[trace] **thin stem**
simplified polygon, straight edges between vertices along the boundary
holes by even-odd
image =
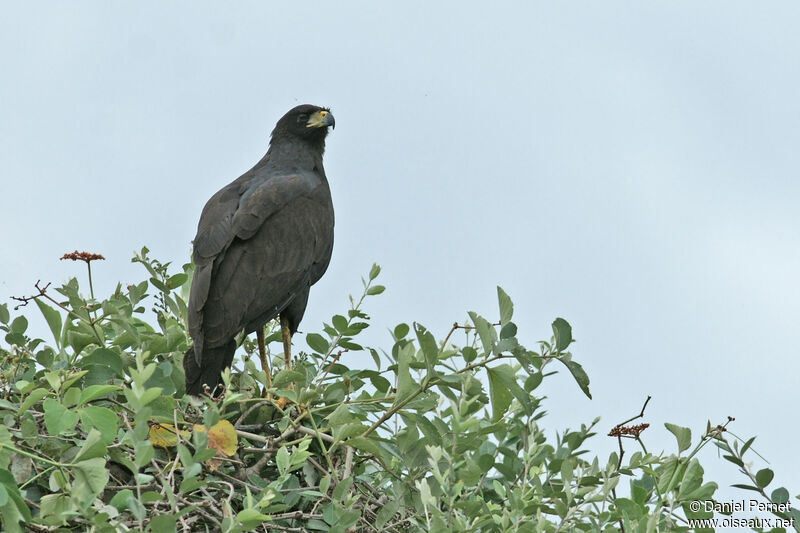
[[[91,262],[87,260],[88,278],[90,290],[90,295],[93,301],[95,299],[93,287],[92,273],[91,268]]]

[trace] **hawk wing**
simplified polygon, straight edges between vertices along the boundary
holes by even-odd
[[[198,364],[203,364],[203,347],[212,348],[223,345],[243,329],[252,331],[278,315],[293,299],[321,277],[329,263],[333,241],[333,209],[327,179],[318,172],[303,172],[269,175],[263,170],[244,175],[221,190],[210,199],[203,211],[194,244],[195,272],[191,290],[189,317],[190,332],[195,340],[195,354]]]

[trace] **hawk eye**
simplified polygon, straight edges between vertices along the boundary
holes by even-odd
[[[306,123],[308,119],[308,115],[306,114],[300,114],[298,117],[298,123]]]

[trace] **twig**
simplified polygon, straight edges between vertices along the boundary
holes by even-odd
[[[265,444],[264,448],[261,450],[263,454],[256,463],[251,466],[244,469],[244,478],[247,479],[252,475],[257,475],[266,464],[271,456],[272,448],[267,444]]]
[[[625,427],[625,425],[634,420],[644,417],[644,413],[647,405],[652,398],[649,394],[640,411],[640,413],[614,426],[608,436],[617,436],[620,453],[617,470],[621,468],[623,456],[625,452],[622,443],[622,437],[635,438],[641,443],[638,435],[650,425],[644,424],[632,427]],[[621,518],[619,522],[621,532],[626,533],[623,522]],[[612,494],[615,500],[617,497],[615,489],[612,489]]]
[[[332,368],[338,361],[343,353],[348,352],[348,349],[339,350],[335,356],[326,369],[321,377],[317,379],[317,382],[321,383],[327,376],[329,372]]]
[[[178,462],[177,451],[177,446],[183,440],[178,429],[177,409],[173,409],[173,414],[174,432],[176,436],[177,440],[176,445],[176,456],[173,458],[172,465],[166,479],[169,484],[170,488],[173,493],[175,492],[174,479],[174,474],[176,470]],[[176,513],[178,511],[175,505],[173,499],[173,512]]]
[[[273,442],[274,438],[266,437],[252,433],[236,429],[236,433],[238,436],[246,438],[246,439],[264,443],[269,444]],[[292,432],[295,430],[292,428]]]
[[[140,503],[142,499],[141,485],[136,472],[134,472],[133,480],[136,480],[136,485],[137,499]],[[122,417],[127,427],[131,434],[135,433],[125,412],[121,412]],[[140,530],[144,530],[144,525],[143,516],[138,519]]]
[[[259,401],[254,404],[244,411],[238,419],[234,425],[235,428],[239,429],[243,422],[250,413],[255,410],[263,406],[268,406],[272,404],[268,401]]]
[[[236,485],[247,488],[254,492],[259,492],[264,489],[251,483],[238,479],[225,473],[220,470],[218,470],[213,473],[217,476],[223,478],[233,484]]]
[[[285,532],[296,533],[304,533],[308,530],[304,528],[297,528],[293,527],[285,526],[270,523],[266,531],[272,530],[276,530]]]
[[[184,505],[188,506],[192,506],[197,513],[201,515],[206,519],[214,523],[219,531],[222,531],[222,527],[220,521],[215,517],[209,513],[203,510],[200,505],[189,502],[186,498],[181,495],[177,495],[181,500]],[[210,501],[207,503],[203,502],[203,505],[209,506]]]
[[[460,327],[458,323],[454,322],[452,327],[442,343],[442,349],[446,346],[449,339],[456,330]]]
[[[41,280],[37,280],[34,286],[39,292],[38,294],[32,296],[26,297],[25,296],[21,297],[11,296],[11,299],[22,303],[14,307],[15,311],[22,307],[27,306],[29,302],[43,296],[47,297],[46,292],[52,282],[48,282],[44,287],[40,287]],[[68,311],[65,307],[64,309]]]
[[[326,442],[333,443],[335,439],[331,436],[325,433],[321,430],[316,430],[303,426],[297,426],[296,431],[307,435],[316,437],[320,438]]]
[[[649,394],[643,405],[639,414],[632,417],[618,424],[614,427],[619,427],[624,425],[632,421],[643,417],[647,405],[652,398]]]
[[[452,335],[457,329],[461,329],[468,330],[476,329],[476,326],[465,325],[461,325],[454,321],[453,325],[442,343],[441,348],[446,347],[447,343]],[[496,323],[491,323],[492,326],[498,326],[502,323],[498,322]]]
[[[342,476],[342,480],[351,477],[352,472],[354,449],[352,446],[346,446],[345,465]]]
[[[306,513],[302,511],[293,511],[280,514],[275,514],[270,517],[274,520],[297,520],[301,519],[310,520],[323,520],[323,514],[316,514]],[[269,527],[274,527],[271,523]]]
[[[622,444],[622,437],[635,438],[638,440],[640,433],[649,426],[649,423],[631,427],[627,427],[624,425],[634,420],[644,417],[644,413],[647,405],[652,398],[649,394],[640,411],[640,413],[614,426],[609,433],[609,436],[617,436],[620,452],[620,454],[617,469],[621,468],[624,451]]]

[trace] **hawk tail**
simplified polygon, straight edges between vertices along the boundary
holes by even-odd
[[[200,358],[196,357],[194,345],[185,352],[183,363],[185,373],[186,393],[193,395],[201,395],[204,391],[204,385],[208,386],[211,391],[217,386],[222,384],[221,375],[223,369],[231,365],[236,347],[235,341],[231,340],[227,344],[212,348],[205,347]]]

